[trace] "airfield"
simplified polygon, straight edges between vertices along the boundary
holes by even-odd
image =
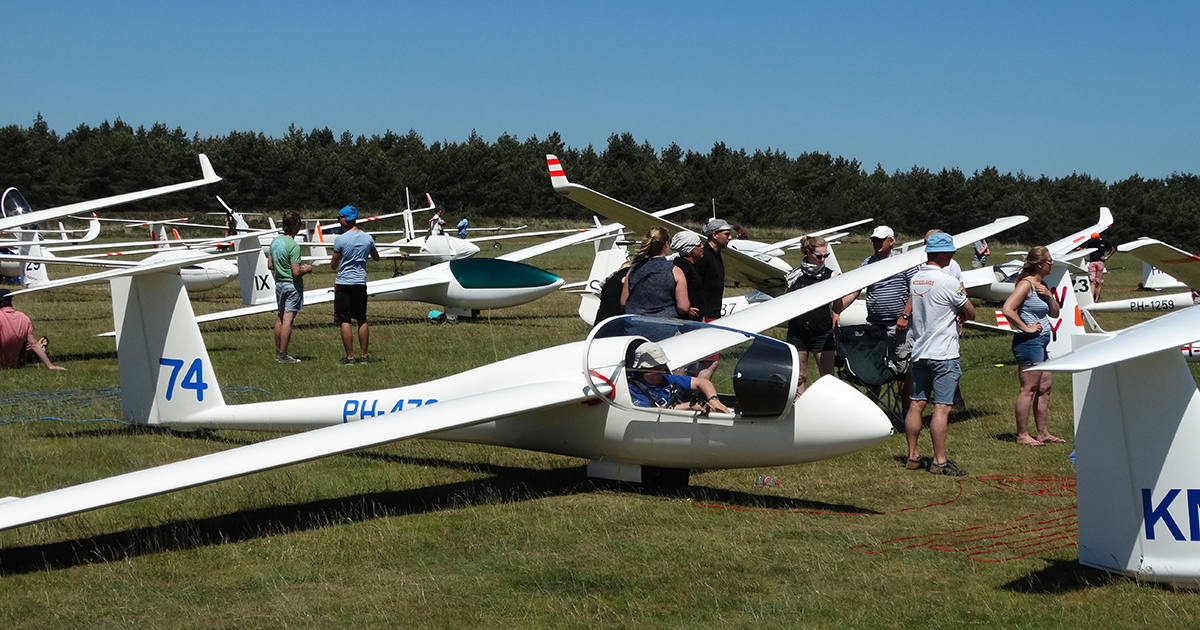
[[[0,533],[0,623],[5,627],[502,627],[746,627],[1026,627],[1189,625],[1200,611],[1200,597],[1079,566],[1075,544],[1074,480],[1070,444],[1023,448],[1013,442],[1017,378],[1007,337],[971,332],[963,339],[963,391],[968,407],[951,415],[949,455],[972,474],[959,480],[902,470],[903,436],[855,455],[803,466],[695,472],[684,490],[652,491],[586,479],[582,460],[517,450],[428,440],[406,441]],[[50,336],[52,357],[67,373],[32,367],[0,373],[0,465],[3,495],[22,496],[267,439],[270,435],[225,431],[189,438],[121,424],[113,342],[92,336],[113,328],[107,287],[85,287],[18,297],[14,306],[32,316],[36,334]],[[267,315],[208,324],[203,333],[229,403],[240,403],[381,388],[419,382],[586,336],[589,327],[577,317],[578,296],[561,293],[454,325],[427,323],[428,305],[377,301],[370,305],[372,365],[337,366],[340,349],[329,306],[309,306],[300,316],[290,346],[298,365],[275,364]],[[585,244],[529,260],[571,282],[586,279],[593,251]],[[1120,253],[1111,259],[1102,299],[1133,297],[1141,262]],[[1071,440],[1071,378],[1056,374],[1050,430]],[[198,314],[230,308],[239,302],[236,284],[191,297]],[[835,249],[844,268],[851,269],[870,251],[863,231]],[[1110,331],[1145,319],[1146,315],[1104,314],[1097,319]],[[756,241],[792,236],[800,230],[766,231],[747,225]],[[371,279],[390,277],[391,264],[371,263]],[[310,288],[333,282],[327,269],[310,280]],[[993,252],[1027,248],[1000,238]],[[754,485],[765,474],[781,480],[775,488]],[[521,240],[504,244],[504,252],[532,243]],[[968,269],[969,250],[955,256]]]

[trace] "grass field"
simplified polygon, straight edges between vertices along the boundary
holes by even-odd
[[[688,490],[657,492],[586,480],[582,460],[509,449],[423,440],[398,443],[0,533],[0,625],[7,628],[81,627],[264,628],[293,627],[1102,627],[1189,626],[1200,611],[1200,597],[1084,568],[1077,562],[1071,445],[1020,447],[1013,443],[1016,376],[1007,338],[970,332],[963,342],[965,411],[952,415],[949,452],[972,476],[955,479],[902,470],[903,436],[856,455],[804,466],[696,472]],[[266,435],[228,431],[193,439],[121,424],[113,341],[93,337],[113,324],[106,286],[17,298],[67,373],[34,367],[0,372],[0,495],[22,496],[266,439]],[[452,326],[425,323],[428,305],[372,303],[372,365],[339,367],[340,346],[327,305],[303,312],[291,346],[299,365],[274,363],[268,315],[203,327],[213,362],[230,403],[289,398],[417,383],[539,348],[583,338],[589,328],[576,316],[577,298],[563,294]],[[572,281],[585,279],[592,254],[586,245],[531,261]],[[1140,262],[1120,254],[1111,260],[1105,299],[1127,298],[1140,277]],[[1051,408],[1051,431],[1071,437],[1070,378],[1058,375]],[[193,297],[198,313],[226,308],[239,301],[236,285]],[[845,267],[855,265],[870,249],[861,237],[837,249]],[[1140,318],[1116,314],[1100,322],[1119,329]],[[779,487],[755,486],[759,474],[781,479]],[[320,273],[310,287],[331,282],[331,273]],[[390,266],[377,265],[372,277],[390,276]],[[997,253],[1021,246],[992,244]]]

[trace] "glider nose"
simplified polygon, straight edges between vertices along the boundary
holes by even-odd
[[[796,444],[805,444],[827,458],[864,449],[888,438],[892,432],[892,425],[884,412],[870,399],[853,387],[832,376],[818,378],[794,404]]]
[[[473,243],[464,241],[458,244],[457,243],[460,257],[470,257],[480,252],[480,248]]]

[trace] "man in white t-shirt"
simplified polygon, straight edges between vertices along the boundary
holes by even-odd
[[[944,271],[952,260],[955,249],[952,237],[944,233],[929,234],[926,247],[927,262],[919,268],[910,285],[913,342],[911,358],[914,384],[912,399],[906,418],[906,434],[909,454],[906,468],[913,470],[925,468],[926,463],[919,453],[917,444],[922,425],[922,414],[930,398],[934,403],[930,427],[934,455],[927,465],[931,473],[955,476],[967,475],[967,471],[959,469],[946,455],[946,438],[949,413],[953,404],[953,398],[961,373],[959,362],[959,316],[968,321],[975,319],[975,309],[964,294],[961,281]]]

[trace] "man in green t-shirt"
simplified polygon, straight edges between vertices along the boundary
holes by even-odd
[[[298,213],[294,211],[286,211],[282,217],[283,233],[272,241],[269,249],[277,303],[277,318],[274,329],[274,335],[277,361],[283,363],[297,363],[301,361],[288,353],[288,346],[295,316],[302,309],[304,292],[302,276],[313,271],[313,266],[301,263],[300,248],[294,238],[301,228],[302,222]]]

